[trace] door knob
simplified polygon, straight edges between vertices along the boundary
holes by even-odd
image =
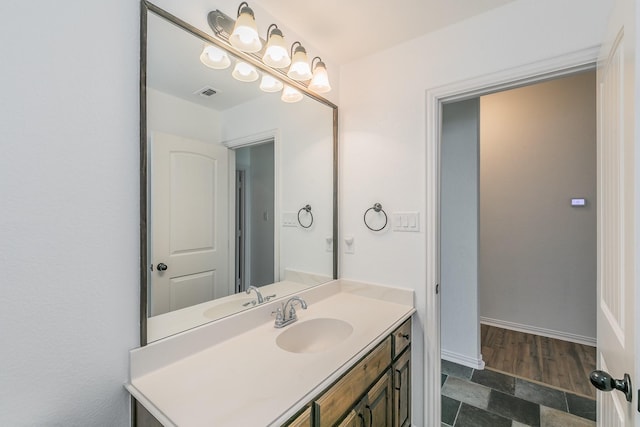
[[[630,374],[625,373],[623,379],[615,379],[607,372],[599,370],[593,370],[590,375],[590,380],[593,386],[602,391],[607,391],[618,390],[624,393],[628,402],[632,402],[632,388]]]
[[[165,263],[159,263],[157,266],[157,270],[160,271],[165,271],[169,268],[168,267]]]

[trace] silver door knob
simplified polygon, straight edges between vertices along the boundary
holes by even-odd
[[[168,267],[165,263],[159,263],[157,266],[157,270],[160,271],[165,271],[169,268]]]
[[[599,370],[591,371],[590,377],[590,381],[594,387],[602,391],[607,391],[618,390],[624,393],[628,402],[632,402],[632,388],[630,374],[625,373],[623,379],[615,379],[607,372]]]

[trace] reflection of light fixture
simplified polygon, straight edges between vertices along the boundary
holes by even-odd
[[[313,75],[308,87],[312,90],[318,93],[325,93],[330,91],[331,89],[326,68],[326,66],[320,57],[314,57],[311,63],[313,70]],[[318,61],[314,68],[313,63],[317,59]]]
[[[267,32],[267,43],[264,55],[262,59],[265,64],[275,68],[285,68],[290,65],[291,61],[281,30],[278,28],[276,24],[271,24]],[[274,30],[271,30],[272,26]]]
[[[310,67],[308,63],[306,51],[299,41],[297,41],[292,44],[291,48],[293,53],[292,56],[292,63],[289,70],[287,74],[288,77],[294,80],[301,81],[305,81],[311,79],[312,75]]]
[[[277,92],[283,89],[283,83],[279,80],[265,73],[262,77],[260,85],[260,89],[266,92]]]
[[[225,69],[230,66],[231,62],[226,52],[214,46],[210,45],[205,45],[201,54],[200,57],[201,62],[208,67],[215,69]]]
[[[262,43],[258,34],[257,28],[253,11],[249,6],[247,2],[242,2],[239,6],[237,14],[237,19],[232,33],[229,38],[231,45],[243,51],[252,53],[260,51],[262,47]]]
[[[294,103],[299,101],[303,99],[303,95],[299,91],[292,87],[287,85],[285,85],[282,93],[281,100],[288,103]]]
[[[243,82],[252,82],[258,79],[259,75],[256,69],[251,65],[245,62],[239,61],[236,64],[232,73],[232,76],[236,79]]]

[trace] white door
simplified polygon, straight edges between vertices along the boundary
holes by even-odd
[[[636,342],[636,298],[635,289],[637,256],[640,252],[636,251],[637,237],[636,213],[635,205],[640,187],[637,183],[635,148],[635,101],[634,97],[635,77],[635,6],[633,0],[615,0],[615,8],[610,19],[607,37],[600,54],[598,66],[598,196],[598,304],[597,359],[598,369],[609,372],[613,378],[622,379],[627,372],[633,380],[632,392],[635,396],[637,390],[634,355]],[[634,426],[637,414],[634,404],[627,401],[624,394],[615,390],[611,392],[598,392],[598,414],[597,425],[601,427]],[[632,400],[637,403],[637,395]]]
[[[152,316],[175,310],[227,295],[231,292],[227,275],[228,263],[228,217],[227,149],[223,146],[155,132],[151,137],[151,218],[152,239],[150,259],[152,264],[150,298],[150,315]]]

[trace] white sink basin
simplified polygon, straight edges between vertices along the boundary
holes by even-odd
[[[325,351],[338,344],[350,336],[353,331],[352,325],[342,320],[330,318],[318,318],[296,323],[287,327],[276,339],[276,344],[282,349],[289,352],[298,353],[315,353]]]

